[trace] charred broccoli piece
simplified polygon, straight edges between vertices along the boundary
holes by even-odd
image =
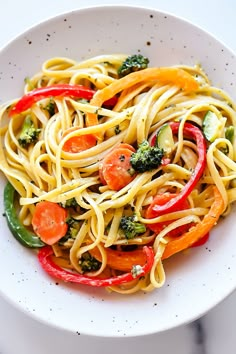
[[[160,165],[161,165],[162,159],[164,155],[164,150],[159,148],[158,146],[150,146],[149,142],[145,140],[139,145],[138,150],[131,155],[130,162],[134,170],[141,173],[147,171],[149,171],[156,168]]]
[[[55,114],[56,106],[55,101],[52,99],[50,99],[48,103],[45,107],[42,108],[47,111],[50,117],[51,117]]]
[[[79,265],[80,265],[82,271],[85,272],[94,271],[98,270],[101,266],[101,262],[97,260],[97,259],[92,256],[91,255],[89,252],[84,252],[86,253],[83,253],[79,261]]]
[[[133,72],[145,69],[148,65],[149,63],[149,59],[140,54],[133,54],[135,55],[128,56],[118,69],[118,73],[119,77],[123,77]]]
[[[124,234],[127,239],[131,239],[135,237],[137,234],[141,234],[145,232],[146,230],[146,229],[145,225],[139,222],[136,215],[133,215],[129,216],[122,216],[121,220],[120,221],[120,228],[124,233]]]
[[[67,200],[66,200],[65,204],[65,208],[69,208],[70,207],[74,208],[78,206],[78,202],[77,204],[76,198],[71,198]]]
[[[36,143],[38,139],[39,134],[41,131],[41,129],[36,128],[32,120],[30,115],[27,115],[24,121],[20,135],[18,139],[19,144],[24,148],[28,146],[28,145],[32,143]]]
[[[75,238],[78,233],[78,232],[80,228],[80,222],[72,217],[71,215],[70,217],[68,217],[67,221],[66,221],[68,225],[68,229],[66,235],[64,236],[68,239],[69,238]]]

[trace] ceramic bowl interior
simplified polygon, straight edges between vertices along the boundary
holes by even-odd
[[[16,306],[42,322],[69,331],[98,336],[117,337],[143,335],[160,332],[184,324],[201,316],[221,301],[236,288],[236,226],[233,213],[220,223],[214,230],[208,243],[189,252],[180,254],[165,262],[167,280],[163,288],[149,293],[141,293],[130,296],[125,296],[107,292],[103,289],[97,289],[60,283],[47,276],[39,267],[35,253],[23,247],[15,241],[7,227],[3,212],[3,189],[6,180],[1,175],[0,186],[0,222],[1,236],[0,259],[1,276],[0,293]],[[124,6],[101,6],[70,12],[48,20],[30,29],[0,51],[0,102],[22,95],[22,84],[25,77],[30,76],[39,70],[44,60],[54,56],[64,56],[79,60],[105,53],[141,53],[150,58],[150,66],[165,66],[179,64],[201,64],[214,84],[225,89],[236,99],[236,90],[236,60],[235,55],[220,42],[207,33],[184,20],[157,10]]]

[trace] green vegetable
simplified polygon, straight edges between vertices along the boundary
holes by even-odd
[[[169,155],[174,149],[175,145],[175,142],[174,142],[172,130],[169,124],[164,124],[159,130],[157,134],[157,146],[162,149],[164,150],[165,154]]]
[[[226,128],[225,133],[225,138],[231,142],[232,143],[233,143],[234,135],[235,131],[234,133],[234,126],[230,126]]]
[[[124,234],[127,239],[131,239],[135,237],[136,235],[144,233],[146,230],[146,229],[145,225],[139,222],[136,215],[133,215],[129,216],[122,216],[120,223],[120,228],[124,233]]]
[[[4,190],[4,204],[5,214],[9,228],[11,231],[13,235],[23,246],[33,248],[37,248],[42,247],[45,245],[36,235],[25,228],[21,223],[18,218],[16,210],[14,206],[14,202],[15,190],[12,185],[8,182],[5,187]]]
[[[205,115],[203,119],[203,123],[202,128],[203,126],[203,132],[205,137],[209,142],[213,142],[216,138],[220,137],[222,130],[222,123],[215,113],[211,111],[208,111]]]
[[[78,204],[75,198],[71,198],[67,200],[66,201],[64,207],[67,208],[72,207],[74,208],[78,206]]]
[[[80,228],[80,222],[72,217],[69,217],[66,222],[67,222],[68,226],[68,229],[66,234],[63,238],[63,239],[66,238],[66,239],[71,238],[75,238],[78,233],[78,232]]]
[[[118,69],[118,73],[119,77],[123,77],[133,72],[137,71],[142,70],[148,67],[149,61],[149,59],[140,54],[133,54],[135,55],[128,56],[126,59]]]
[[[120,127],[118,124],[114,129],[115,134],[118,135],[121,131]]]
[[[42,108],[48,112],[50,117],[51,117],[55,114],[55,110],[56,106],[54,100],[52,99],[50,99],[48,104],[44,107]]]
[[[151,170],[158,167],[162,163],[162,159],[164,155],[164,153],[163,149],[162,149],[157,146],[150,146],[150,144],[145,139],[139,146],[137,151],[131,155],[130,162],[132,166],[133,169],[138,172],[143,172]]]
[[[22,130],[18,139],[20,145],[24,148],[28,146],[29,144],[34,143],[38,140],[39,132],[40,134],[41,129],[37,129],[34,125],[31,119],[31,115],[27,115],[24,121],[22,128]]]
[[[97,259],[92,256],[91,256],[89,252],[84,252],[86,253],[83,253],[79,261],[79,265],[80,265],[82,271],[85,272],[94,271],[98,270],[101,266],[101,262],[97,260]]]

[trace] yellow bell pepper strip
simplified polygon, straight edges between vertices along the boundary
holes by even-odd
[[[135,279],[137,279],[149,273],[151,269],[154,262],[154,252],[152,248],[147,246],[143,246],[143,251],[146,257],[146,262],[142,267],[138,264],[133,265],[132,269],[127,273],[113,277],[107,278],[90,277],[82,274],[74,273],[68,271],[62,268],[55,264],[52,260],[53,251],[50,246],[45,246],[39,250],[38,259],[42,267],[49,275],[53,277],[64,281],[69,282],[87,285],[97,287],[106,287],[116,285],[124,284],[130,282]]]
[[[203,238],[213,227],[217,222],[220,216],[223,212],[225,208],[224,201],[217,187],[214,187],[214,197],[215,199],[210,209],[208,214],[203,218],[202,222],[193,227],[187,232],[181,236],[177,238],[173,239],[168,243],[162,256],[162,260],[166,259],[179,252],[190,247]]]

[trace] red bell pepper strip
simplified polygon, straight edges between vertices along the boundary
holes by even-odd
[[[53,262],[50,256],[54,253],[50,246],[45,246],[39,250],[38,257],[40,263],[43,269],[51,276],[64,281],[67,282],[77,283],[97,287],[105,287],[109,286],[118,285],[130,282],[135,279],[142,277],[150,271],[154,262],[154,252],[152,248],[147,246],[143,246],[143,251],[146,256],[146,261],[145,265],[141,266],[136,274],[131,271],[115,277],[107,278],[89,277],[85,275],[70,272],[60,267]]]
[[[190,246],[193,247],[198,247],[204,245],[209,239],[210,235],[209,231],[208,233],[205,233],[207,234]]]
[[[192,191],[198,182],[201,177],[206,166],[206,141],[200,129],[197,127],[189,123],[185,123],[183,131],[184,135],[188,136],[196,141],[197,145],[198,155],[199,155],[197,165],[196,163],[195,169],[186,185],[183,188],[179,194],[174,198],[173,198],[163,205],[157,205],[152,208],[161,215],[170,212],[179,207]],[[176,122],[177,123],[169,123],[173,133],[174,134],[178,133],[180,123]],[[156,140],[156,137],[152,138]]]
[[[29,92],[23,96],[9,112],[9,116],[12,116],[16,114],[19,114],[30,108],[33,104],[44,98],[56,97],[60,96],[67,97],[81,98],[89,100],[93,97],[96,91],[89,88],[81,85],[61,84],[54,85],[37,88]],[[104,106],[114,106],[117,101],[117,97],[114,97],[104,103]]]

